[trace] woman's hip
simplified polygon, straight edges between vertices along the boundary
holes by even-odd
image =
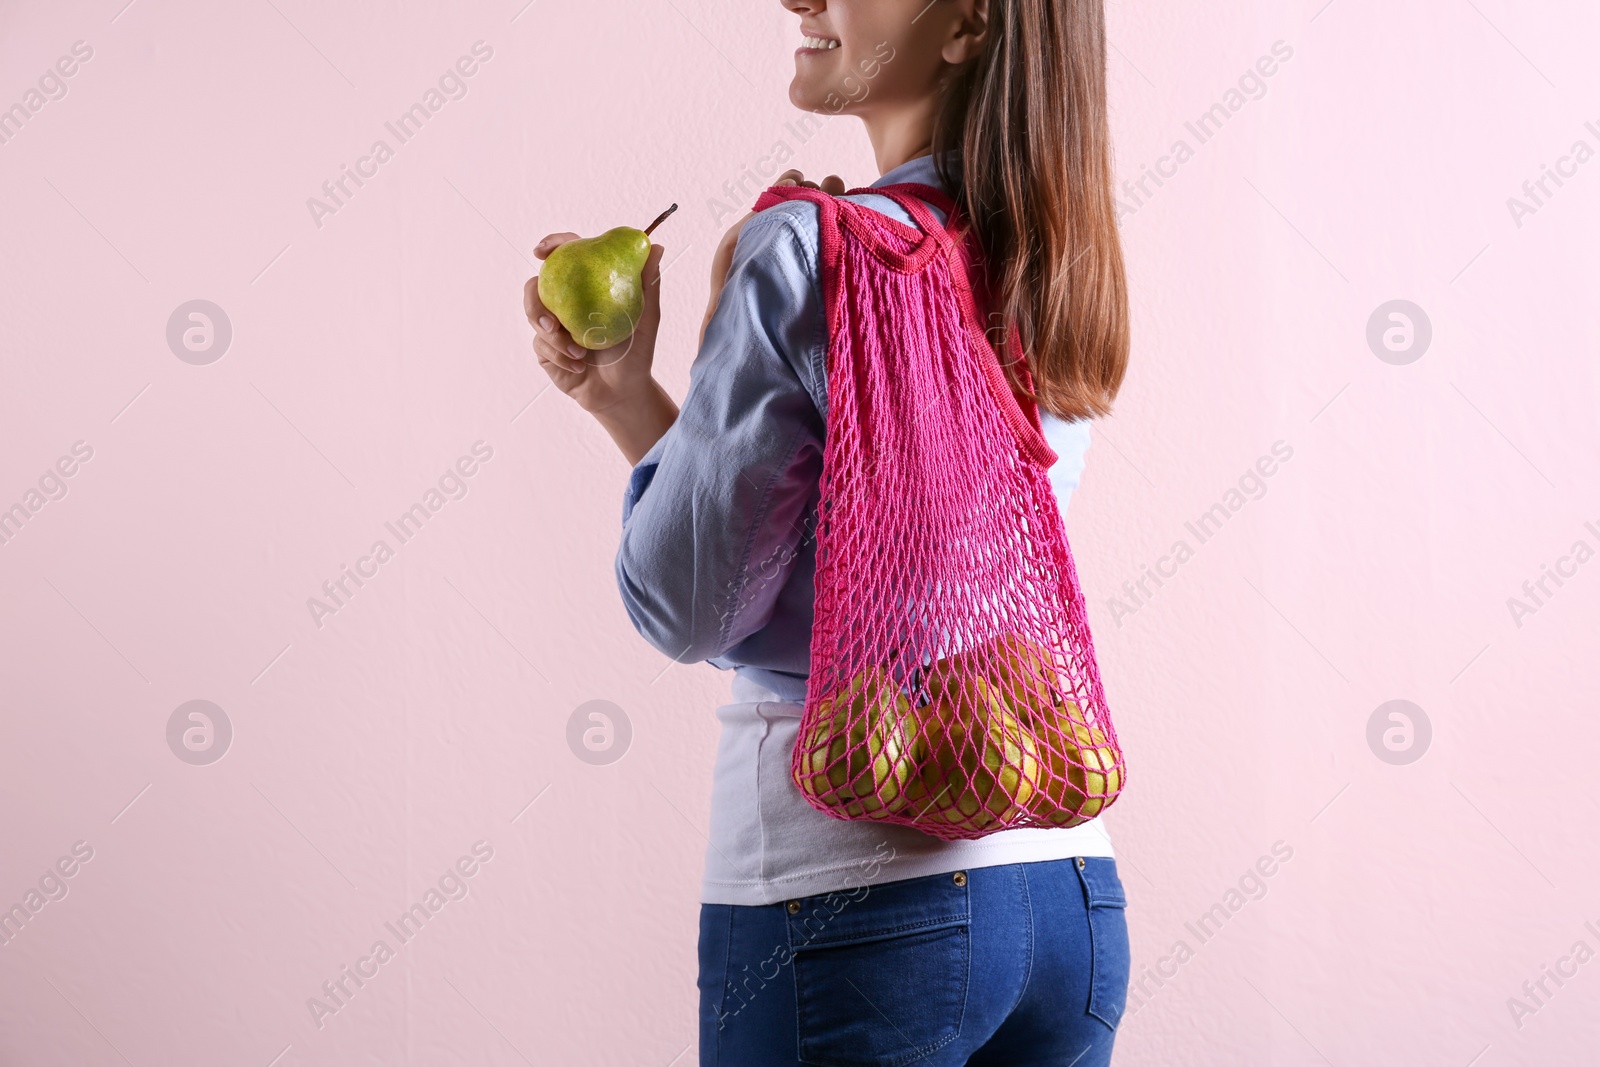
[[[700,1063],[725,1067],[792,1063],[829,1067],[1066,1064],[1088,1067],[1106,1063],[1125,1001],[1129,967],[1123,889],[1111,858],[1091,857],[977,868],[872,885],[767,905],[703,904],[700,933]]]

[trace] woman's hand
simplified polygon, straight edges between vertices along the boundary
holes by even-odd
[[[642,271],[643,304],[639,321],[629,338],[608,349],[584,350],[539,299],[537,276],[529,279],[524,288],[525,313],[535,332],[533,347],[539,363],[555,385],[599,421],[631,465],[636,465],[664,434],[677,417],[677,406],[652,376],[652,363],[660,322],[660,275],[663,247],[653,243]],[[533,250],[538,259],[546,259],[555,248],[579,236],[570,232],[547,235]]]
[[[705,332],[714,314],[730,268],[736,243],[745,223],[756,214],[750,211],[723,235],[713,256],[710,275],[710,291],[708,303],[699,334],[699,343],[703,344]],[[844,193],[846,188],[844,181],[836,175],[828,175],[821,184],[805,180],[801,171],[797,169],[791,169],[780,175],[773,185],[797,185],[810,188],[817,188],[836,196]]]
[[[651,371],[660,318],[660,268],[664,248],[653,243],[642,271],[643,305],[640,318],[631,336],[610,349],[584,350],[539,299],[537,276],[529,279],[525,285],[524,299],[526,316],[535,329],[533,348],[539,363],[557,388],[574,399],[585,410],[595,415],[640,399],[655,387]],[[562,244],[578,238],[578,234],[567,232],[548,235],[534,249],[535,256],[543,260]]]

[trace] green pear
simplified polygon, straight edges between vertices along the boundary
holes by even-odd
[[[640,319],[643,307],[642,273],[651,248],[649,233],[678,207],[675,203],[644,230],[623,226],[612,229],[596,237],[569,241],[550,252],[538,277],[538,295],[545,308],[552,312],[579,345],[588,350],[609,349],[630,337]]]

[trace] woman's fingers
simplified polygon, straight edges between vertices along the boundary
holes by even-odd
[[[549,234],[535,246],[533,251],[535,256],[540,259],[546,259],[555,248],[569,241],[578,239],[579,234],[568,232]]]
[[[571,340],[558,319],[543,304],[538,292],[538,276],[529,279],[525,285],[524,295],[525,313],[528,320],[538,334],[548,338],[552,344],[564,347]]]
[[[586,353],[572,338],[556,317],[542,303],[538,294],[538,277],[532,277],[525,284],[524,295],[525,313],[535,331],[534,348],[556,366],[574,373],[581,373]]]
[[[786,186],[793,185],[816,189],[820,189],[833,195],[842,195],[846,190],[846,186],[842,178],[836,175],[829,175],[820,184],[816,182],[805,179],[803,173],[798,169],[791,169],[783,172],[773,184]]]
[[[558,366],[541,354],[536,352],[536,359],[538,364],[545,372],[555,386],[564,393],[569,393],[573,387],[581,380],[578,376],[567,370]]]
[[[546,308],[540,298],[538,288],[539,279],[536,275],[525,282],[524,293],[525,313],[535,332],[532,346],[538,363],[552,379],[558,388],[568,391],[585,372],[587,351],[577,344],[555,315]],[[534,256],[544,260],[559,246],[580,236],[570,231],[547,235],[533,249]]]
[[[794,185],[812,188],[817,188],[817,184],[805,179],[802,172],[798,169],[791,169],[780,174],[774,184],[787,186]]]
[[[525,314],[529,322],[537,329],[550,330],[555,324],[555,319],[544,307],[538,295],[538,277],[529,277],[525,284],[524,293]]]
[[[571,374],[582,374],[587,366],[582,356],[574,355],[573,350],[582,351],[575,343],[570,346],[551,340],[554,334],[536,333],[533,344],[534,351],[542,363],[548,363],[561,370]]]
[[[653,242],[641,273],[641,282],[643,290],[643,303],[639,327],[653,326],[659,323],[661,294],[660,290],[661,266],[665,253],[664,245]]]

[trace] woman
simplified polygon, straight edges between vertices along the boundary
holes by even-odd
[[[641,633],[666,655],[734,670],[731,703],[721,708],[700,932],[700,1062],[710,1065],[1106,1065],[1125,1002],[1129,966],[1123,890],[1103,825],[1007,830],[973,841],[941,841],[908,827],[831,819],[809,806],[790,777],[790,759],[806,694],[815,564],[813,531],[825,427],[828,341],[819,275],[817,205],[790,199],[744,219],[727,234],[714,261],[710,303],[681,411],[650,374],[659,316],[660,245],[646,263],[647,308],[632,338],[611,352],[585,353],[544,309],[532,278],[524,296],[538,358],[556,385],[597,418],[632,464],[615,572],[629,613]],[[1107,137],[1102,0],[781,0],[803,37],[789,98],[802,110],[852,113],[863,120],[882,174],[874,186],[921,182],[949,192],[971,220],[992,282],[991,321],[1017,324],[1034,385],[1045,434],[1060,458],[1049,473],[1062,508],[1077,483],[1087,442],[1086,419],[1108,412],[1127,364],[1127,314]],[[848,198],[910,225],[908,213],[886,197],[863,192]],[[542,257],[575,234],[553,234],[535,250]],[[845,185],[831,176],[821,187],[837,196]],[[789,171],[779,184],[811,184]]]

